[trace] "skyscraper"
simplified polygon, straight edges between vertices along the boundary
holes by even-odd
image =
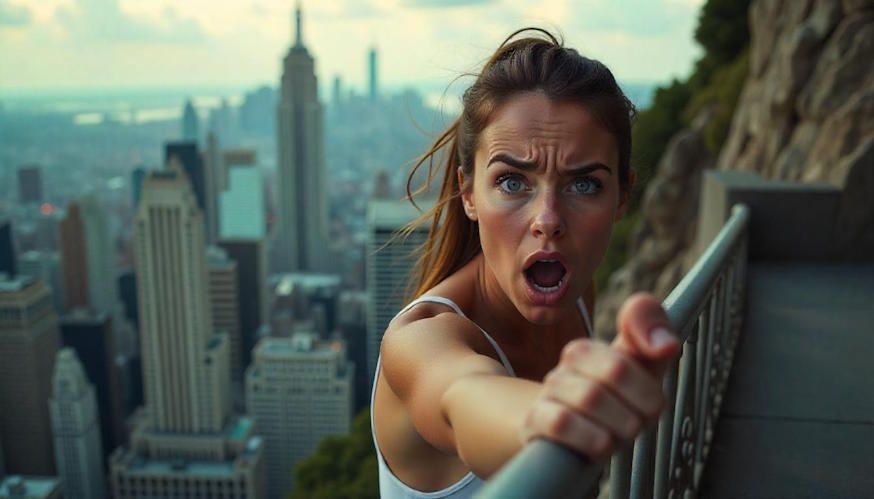
[[[58,253],[53,251],[44,251],[32,250],[21,254],[17,262],[18,266],[18,275],[24,276],[28,276],[35,280],[41,280],[47,285],[56,312],[59,313],[63,311],[63,297],[62,292],[63,288],[60,264],[60,257]]]
[[[68,204],[66,217],[59,224],[59,242],[63,283],[64,305],[66,310],[89,306],[88,266],[84,224],[80,215],[79,204],[75,201]]]
[[[71,499],[101,499],[106,497],[102,448],[100,436],[100,426],[94,389],[86,378],[81,364],[72,348],[64,348],[58,352],[53,379],[53,390],[49,401],[55,449],[55,457],[58,473],[64,484],[64,497]]]
[[[219,206],[218,204],[219,196],[223,189],[222,185],[224,176],[224,167],[218,138],[214,132],[210,131],[207,136],[206,150],[203,157],[204,169],[205,195],[206,210],[203,212],[206,217],[207,237],[208,244],[214,243],[218,239],[219,223]]]
[[[79,203],[82,220],[85,232],[84,237],[87,249],[87,262],[89,303],[92,309],[106,312],[115,318],[116,311],[119,307],[116,289],[115,274],[115,257],[107,214],[94,195],[90,194],[81,198]]]
[[[208,208],[206,201],[206,181],[203,163],[201,156],[198,150],[197,142],[169,142],[165,144],[165,165],[168,169],[172,169],[173,157],[177,161],[180,167],[184,170],[195,196],[197,206],[201,212]]]
[[[193,495],[232,498],[254,498],[263,494],[262,447],[260,439],[254,436],[254,423],[250,418],[232,416],[230,409],[228,335],[214,333],[209,303],[204,221],[187,178],[181,168],[151,173],[144,181],[141,203],[134,224],[134,229],[145,408],[137,417],[130,449],[118,449],[110,458],[113,496],[117,498],[162,497]]]
[[[131,201],[132,210],[135,212],[139,204],[140,196],[143,180],[146,174],[146,169],[142,165],[133,170],[131,175],[132,181]]]
[[[10,219],[0,220],[0,274],[6,274],[9,279],[13,277],[17,274],[16,253],[13,237],[12,224]]]
[[[324,180],[325,173],[324,150],[323,110],[318,98],[318,88],[313,59],[302,41],[302,14],[299,6],[296,10],[296,35],[295,42],[284,59],[280,98],[277,110],[278,117],[277,160],[279,184],[278,189],[278,225],[274,259],[276,271],[319,271],[324,264],[328,223],[327,205]]]
[[[420,213],[407,201],[372,200],[368,206],[368,236],[366,261],[368,298],[367,323],[367,348],[368,372],[371,382],[374,374],[382,337],[391,318],[402,308],[411,270],[415,262],[413,251],[427,239],[427,227],[417,230],[406,238],[396,239],[389,244],[396,232],[417,217]],[[418,200],[419,204],[424,210],[428,205]]]
[[[263,338],[254,351],[254,361],[247,371],[246,382],[246,404],[248,412],[255,418],[265,443],[265,460],[267,467],[268,499],[284,498],[293,486],[293,477],[290,471],[299,460],[313,452],[320,440],[326,436],[348,433],[352,416],[354,371],[346,360],[344,343],[340,340],[319,341],[315,332],[304,327],[288,338]]]
[[[191,100],[189,98],[184,105],[181,127],[182,131],[181,137],[183,141],[198,143],[199,135],[198,117]]]
[[[368,54],[369,86],[369,96],[372,101],[376,101],[378,97],[377,64],[377,52],[376,47],[371,47]]]
[[[55,473],[51,428],[49,420],[48,401],[51,390],[51,376],[56,355],[60,345],[57,320],[49,290],[42,280],[35,280],[23,276],[9,280],[0,279],[0,434],[7,473],[50,476]]]
[[[220,194],[220,227],[219,234],[222,239],[264,239],[266,234],[262,172],[256,167],[232,167],[229,173],[230,180],[228,190]]]
[[[185,433],[216,432],[221,430],[228,415],[227,388],[227,370],[226,343],[214,335],[209,305],[206,254],[202,216],[184,176],[173,170],[152,174],[145,179],[141,207],[135,221],[135,247],[137,267],[141,346],[147,404],[151,413],[153,426],[156,431]]]
[[[102,458],[108,457],[113,450],[125,441],[122,382],[120,378],[121,366],[116,365],[116,350],[110,317],[104,312],[95,313],[82,309],[78,309],[60,319],[60,331],[64,347],[72,348],[82,363],[88,380],[95,388],[102,446]]]
[[[257,333],[259,329],[267,320],[266,276],[267,270],[266,251],[263,239],[234,238],[221,240],[218,245],[227,252],[228,257],[236,263],[237,289],[239,320],[241,335],[241,355],[240,362],[244,369],[251,363],[251,353],[257,340]]]
[[[238,271],[236,262],[230,258],[225,250],[216,246],[209,246],[207,251],[208,259],[209,287],[208,287],[213,327],[215,331],[227,333],[229,342],[229,358],[231,379],[240,394],[242,393],[243,370],[245,366],[242,363],[242,342],[240,330],[240,320],[238,308]]]
[[[24,166],[18,169],[19,197],[18,201],[23,204],[28,203],[38,204],[44,202],[43,186],[40,167],[37,165]]]

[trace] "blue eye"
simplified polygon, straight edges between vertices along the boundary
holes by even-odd
[[[524,182],[517,176],[513,175],[505,175],[497,179],[496,183],[504,192],[509,193],[516,193],[520,192],[524,190],[525,186]]]
[[[575,180],[572,184],[572,188],[576,193],[585,194],[594,194],[601,190],[602,184],[600,180],[592,177],[583,177]]]

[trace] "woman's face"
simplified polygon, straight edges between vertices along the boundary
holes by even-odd
[[[616,139],[596,122],[583,104],[572,102],[552,102],[540,92],[525,92],[514,96],[498,108],[478,139],[472,186],[467,186],[462,195],[468,216],[477,221],[484,259],[490,271],[488,279],[494,279],[520,313],[532,323],[543,325],[552,324],[563,318],[589,284],[607,249],[613,223],[624,214],[627,198],[620,189]],[[633,171],[628,181],[633,183]]]

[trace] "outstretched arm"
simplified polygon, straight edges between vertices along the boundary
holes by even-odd
[[[630,298],[619,314],[620,333],[611,345],[588,339],[573,340],[565,348],[560,362],[541,383],[509,377],[502,365],[490,357],[473,351],[469,335],[481,335],[470,322],[453,314],[442,314],[433,318],[419,320],[386,334],[383,343],[383,367],[386,380],[405,405],[419,434],[435,448],[457,455],[480,477],[488,478],[515,454],[528,438],[543,437],[562,443],[597,460],[606,459],[620,442],[632,440],[646,424],[656,420],[663,404],[659,378],[664,365],[677,353],[678,343],[670,337],[660,345],[650,333],[669,324],[658,301],[647,295]]]

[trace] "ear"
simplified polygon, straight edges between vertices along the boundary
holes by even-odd
[[[634,169],[630,167],[627,186],[620,194],[620,199],[615,218],[616,222],[624,217],[630,203],[630,196],[636,181],[636,173]]]
[[[473,191],[472,185],[466,185],[465,181],[470,180],[466,178],[461,165],[457,169],[457,179],[463,206],[468,218],[473,221],[477,221],[476,209],[474,204],[472,195]]]

